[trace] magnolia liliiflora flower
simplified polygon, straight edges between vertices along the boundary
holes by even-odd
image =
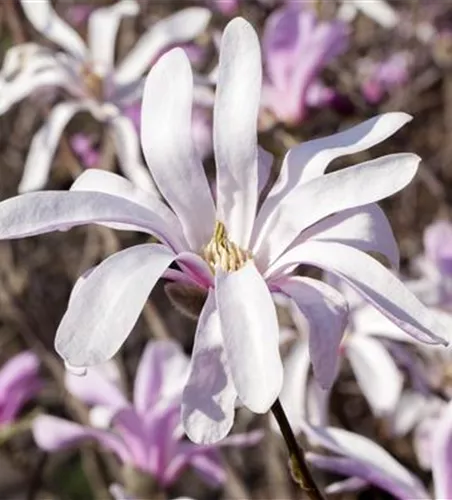
[[[0,203],[0,237],[15,238],[91,223],[150,233],[161,242],[142,244],[118,252],[87,273],[76,283],[56,337],[56,351],[72,366],[83,367],[105,362],[117,352],[131,331],[156,281],[162,277],[204,290],[207,296],[197,325],[189,376],[183,395],[182,410],[183,424],[189,437],[198,442],[214,442],[224,437],[232,427],[237,399],[255,413],[266,413],[281,392],[283,369],[279,351],[279,329],[272,293],[283,293],[292,299],[306,319],[310,353],[315,375],[323,387],[330,387],[336,373],[339,348],[348,313],[347,301],[339,291],[318,280],[293,274],[299,263],[320,267],[341,277],[409,334],[425,342],[438,343],[445,328],[405,287],[396,276],[368,253],[382,254],[395,268],[398,264],[398,250],[386,217],[375,202],[403,188],[415,176],[420,158],[411,154],[389,155],[336,172],[325,173],[328,163],[337,157],[366,149],[390,136],[410,119],[405,113],[388,113],[332,136],[295,146],[286,154],[279,178],[259,207],[257,199],[270,173],[271,155],[258,148],[256,133],[262,72],[259,41],[252,26],[240,17],[228,23],[221,41],[218,81],[214,107],[214,149],[216,164],[216,202],[193,144],[190,128],[194,80],[186,53],[178,48],[163,55],[149,73],[144,90],[141,135],[143,151],[155,181],[167,204],[112,173],[90,170],[80,176],[69,191],[28,193]]]
[[[163,488],[173,484],[188,466],[194,467],[206,480],[215,485],[221,484],[227,478],[217,445],[198,446],[185,439],[180,420],[180,409],[182,392],[189,368],[189,360],[175,341],[148,342],[138,365],[133,390],[133,402],[129,402],[120,387],[119,369],[113,363],[91,368],[84,378],[70,373],[66,373],[65,386],[71,395],[81,400],[91,407],[90,418],[92,426],[85,426],[49,415],[40,415],[34,419],[32,430],[36,442],[43,450],[54,451],[66,448],[87,439],[94,439],[105,449],[113,452],[125,467],[125,476],[133,470],[150,474],[158,487]],[[245,434],[236,434],[222,441],[220,446],[245,446],[257,443],[263,437],[261,430]]]
[[[154,189],[152,181],[146,168],[142,162],[138,136],[131,121],[124,113],[124,108],[141,98],[143,86],[143,74],[162,52],[171,46],[192,40],[203,32],[211,17],[208,9],[197,7],[184,9],[156,23],[148,29],[126,57],[114,68],[116,35],[122,18],[135,15],[140,11],[136,0],[122,0],[109,7],[98,8],[90,15],[88,23],[88,46],[80,37],[54,10],[49,0],[21,0],[21,5],[26,16],[36,30],[64,50],[57,53],[33,44],[26,44],[13,47],[7,55],[1,76],[0,112],[5,113],[14,103],[43,88],[63,88],[69,95],[71,100],[64,100],[52,109],[44,125],[33,138],[25,166],[24,174],[19,187],[20,192],[43,188],[49,175],[49,170],[63,130],[75,114],[82,111],[89,111],[98,120],[110,126],[121,168],[126,176],[143,188]]]

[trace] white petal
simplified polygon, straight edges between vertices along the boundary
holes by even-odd
[[[398,278],[377,261],[363,252],[339,243],[314,241],[308,241],[286,253],[275,265],[273,269],[269,269],[268,274],[284,268],[303,263],[312,265],[331,272],[343,279],[387,317],[410,335],[423,342],[430,344],[446,343],[442,337],[447,338],[448,327],[440,321],[437,316],[433,314],[412,294]]]
[[[89,366],[102,363],[113,357],[131,332],[154,285],[174,259],[175,255],[164,246],[153,244],[143,244],[119,252],[106,259],[90,273],[72,300],[59,326],[55,342],[55,348],[62,358],[74,366]]]
[[[216,308],[214,290],[210,289],[207,299],[198,322],[191,362],[189,378],[183,393],[182,408],[182,418],[185,431],[191,440],[197,443],[207,444],[214,443],[224,438],[229,432],[233,424],[235,411],[235,403],[237,395],[230,372],[221,334],[219,314]]]
[[[248,261],[240,270],[230,273],[224,273],[217,268],[215,286],[217,307],[219,312],[221,328],[227,359],[238,395],[243,404],[255,413],[266,413],[279,395],[283,379],[283,369],[279,351],[279,330],[275,307],[270,293],[265,282],[252,261]]]
[[[452,460],[452,403],[449,403],[436,426],[433,436],[432,445],[432,470],[435,488],[435,498],[440,499],[442,498],[447,499],[452,497],[452,478],[451,474]]]
[[[279,179],[270,192],[260,211],[264,214],[264,220],[275,209],[276,209],[287,193],[296,188],[301,184],[324,174],[330,162],[338,157],[363,151],[381,142],[392,135],[405,124],[411,120],[411,116],[405,113],[392,112],[377,116],[362,123],[333,135],[306,142],[290,149],[284,159]]]
[[[55,107],[50,114],[46,122],[38,131],[33,138],[25,164],[23,175],[18,188],[20,193],[41,189],[46,185],[54,156],[64,130],[68,123],[76,113],[83,110],[85,107],[78,102],[63,102]]]
[[[110,122],[112,127],[113,137],[116,146],[116,150],[119,160],[120,166],[124,174],[137,186],[142,189],[151,193],[155,197],[159,197],[158,191],[151,177],[148,169],[142,161],[141,151],[138,134],[134,125],[130,119],[124,116],[119,115]]]
[[[116,38],[120,22],[123,17],[136,15],[139,11],[139,4],[134,0],[121,0],[109,7],[97,8],[90,16],[88,22],[88,44],[94,65],[100,64],[104,71],[109,71],[113,67],[114,61]]]
[[[307,328],[309,332],[309,349],[315,377],[323,389],[330,389],[336,378],[339,365],[339,348],[348,318],[348,305],[342,294],[327,284],[315,279],[295,276],[278,281],[279,288],[291,298],[296,306],[307,320]]]
[[[399,22],[399,16],[395,10],[384,0],[351,0],[355,7],[367,16],[383,27],[389,29],[395,28]]]
[[[191,119],[193,80],[189,61],[183,49],[174,49],[160,58],[149,74],[145,86],[142,110],[141,142],[148,166],[159,189],[181,221],[187,239],[194,249],[198,250],[210,240],[214,228],[215,214],[213,201],[203,166],[194,148],[191,131]]]
[[[380,417],[390,414],[395,411],[396,406],[401,396],[403,385],[403,378],[394,361],[382,343],[370,337],[366,337],[355,334],[351,334],[345,343],[346,353],[360,388],[368,402],[373,413],[376,417]]]
[[[242,18],[236,18],[227,25],[222,36],[219,60],[219,77],[216,92],[214,111],[214,147],[217,170],[217,201],[218,219],[224,223],[231,239],[244,249],[248,247],[255,216],[258,196],[258,178],[257,119],[259,110],[262,73],[260,47],[257,35],[253,27]]]
[[[173,14],[157,22],[149,28],[147,32],[140,38],[136,45],[125,59],[120,64],[115,72],[114,79],[117,84],[123,85],[135,80],[141,76],[155,60],[157,56],[170,47],[179,44],[192,40],[202,33],[203,33],[211,17],[211,12],[207,9],[199,7],[190,7]]]
[[[54,42],[78,59],[85,59],[87,51],[85,44],[76,31],[72,29],[69,25],[58,16],[49,0],[20,0],[21,5],[26,16],[36,30],[40,32],[45,37]]]
[[[264,260],[270,264],[306,229],[322,219],[339,212],[378,201],[391,195],[405,187],[412,179],[417,171],[420,159],[417,155],[409,154],[395,154],[379,158],[319,177],[300,185],[298,189],[293,189],[272,213],[268,218],[261,209],[256,222],[256,227],[260,229],[254,249],[254,253],[259,255],[259,261]]]

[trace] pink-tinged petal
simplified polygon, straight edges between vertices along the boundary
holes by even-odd
[[[143,190],[151,193],[153,197],[159,198],[158,191],[150,175],[148,170],[142,160],[138,134],[131,120],[125,116],[119,115],[110,122],[113,138],[119,160],[120,167],[126,177],[130,179],[135,185]]]
[[[422,342],[429,344],[448,344],[443,338],[448,338],[448,328],[417,299],[396,276],[377,261],[363,252],[339,243],[314,241],[309,241],[287,252],[275,265],[273,271],[303,263],[313,265],[337,275],[350,285],[369,302],[375,306],[378,310],[410,335]],[[270,276],[273,269],[269,269]]]
[[[71,365],[76,367],[100,364],[114,356],[130,333],[137,320],[148,297],[156,282],[174,260],[175,255],[164,246],[155,244],[142,244],[119,252],[106,259],[89,274],[77,293],[72,299],[58,329],[55,341],[55,347],[60,356]]]
[[[169,340],[167,341],[149,342],[146,347],[140,359],[135,378],[133,398],[134,405],[138,413],[145,414],[148,410],[152,410],[156,407],[158,403],[173,399],[182,393],[182,389],[187,379],[189,361],[178,343]]]
[[[47,191],[45,192],[28,193],[8,199],[0,203],[0,239],[13,239],[45,233],[57,230],[66,230],[79,225],[92,223],[119,226],[123,228],[152,234],[168,244],[175,249],[184,248],[183,243],[178,240],[177,234],[173,234],[171,229],[159,215],[137,204],[117,196],[96,192],[77,192]]]
[[[236,18],[227,25],[222,36],[219,60],[219,74],[214,107],[214,147],[217,170],[217,203],[218,219],[225,224],[230,239],[243,248],[248,248],[249,241],[255,217],[258,197],[258,168],[257,121],[259,110],[262,73],[260,49],[258,37],[253,27],[242,18]]]
[[[283,368],[279,351],[279,328],[274,304],[268,287],[252,261],[248,261],[242,268],[235,272],[225,273],[217,269],[215,280],[215,293],[226,357],[238,395],[243,404],[255,413],[266,413],[279,395],[283,380]]]
[[[426,255],[429,260],[437,266],[439,272],[449,276],[452,275],[452,225],[449,221],[443,220],[438,220],[427,227],[424,232],[423,241]]]
[[[4,399],[10,391],[14,390],[14,387],[23,382],[37,377],[39,369],[39,359],[32,351],[25,351],[14,356],[7,361],[0,369],[0,399]]]
[[[54,42],[78,59],[84,59],[87,55],[87,50],[83,41],[76,31],[72,29],[69,25],[58,16],[49,0],[20,0],[20,3],[27,18],[38,32],[48,39]]]
[[[108,71],[113,68],[116,42],[116,37],[121,20],[124,17],[137,15],[139,11],[139,4],[134,0],[122,0],[109,7],[98,8],[89,16],[88,25],[88,45],[91,53],[91,57],[95,66],[99,63],[102,71]]]
[[[216,454],[194,454],[189,461],[192,466],[202,477],[205,481],[213,486],[220,486],[227,480],[227,473],[220,457]]]
[[[115,483],[110,486],[109,489],[110,494],[112,495],[115,500],[139,500],[131,494],[128,494],[124,488],[120,485]]]
[[[271,153],[262,148],[263,147],[258,146],[258,193],[260,194],[267,184],[270,178],[271,174],[274,157]]]
[[[39,415],[33,420],[32,429],[33,438],[38,446],[42,449],[49,452],[53,452],[73,446],[82,441],[89,439],[93,439],[97,441],[106,449],[115,453],[123,463],[129,462],[129,452],[119,437],[112,433],[89,428],[76,423],[48,415]]]
[[[178,219],[175,215],[159,197],[134,185],[128,180],[116,174],[97,169],[85,170],[75,181],[70,188],[71,191],[87,191],[100,192],[124,199],[139,205],[147,209],[151,212],[150,216],[157,215],[161,220],[164,226],[169,229],[174,236],[169,238],[172,243],[173,248],[180,250],[187,249],[188,245],[184,238],[181,225]]]
[[[97,405],[110,408],[115,412],[130,405],[123,393],[115,383],[109,379],[103,369],[104,365],[101,365],[90,368],[84,376],[75,375],[69,372],[65,373],[65,387],[71,394],[82,401],[89,406],[93,406]]]
[[[284,383],[279,398],[282,405],[285,411],[293,432],[297,435],[302,430],[301,423],[302,420],[310,420],[306,410],[307,402],[307,394],[309,370],[311,361],[309,356],[308,343],[299,341],[292,349],[288,356],[284,360]],[[277,424],[273,420],[273,428],[278,429]]]
[[[234,420],[235,404],[237,393],[232,380],[223,344],[223,340],[220,329],[220,321],[218,312],[216,308],[214,290],[210,289],[198,322],[191,362],[188,381],[183,391],[182,404],[182,419],[185,431],[190,439],[196,443],[215,443],[225,437],[231,429]]]
[[[193,84],[192,73],[188,59],[183,49],[174,49],[160,58],[147,77],[144,92],[142,111],[141,141],[145,157],[154,179],[159,189],[179,218],[184,229],[185,235],[193,249],[197,251],[210,240],[214,228],[215,214],[213,201],[203,166],[195,151],[191,133],[191,119]]]
[[[177,262],[185,274],[189,276],[193,280],[202,288],[209,288],[214,286],[214,277],[211,269],[205,260],[198,254],[191,252],[183,252],[177,255]]]
[[[309,332],[309,351],[315,377],[323,389],[329,389],[335,381],[339,365],[339,349],[348,318],[348,305],[342,294],[327,284],[315,279],[294,276],[278,282],[279,288],[290,297],[307,321],[306,326]]]
[[[254,249],[254,253],[259,255],[259,259],[271,264],[303,231],[317,222],[329,216],[341,211],[375,202],[392,195],[407,185],[413,178],[417,171],[420,160],[419,156],[407,153],[390,155],[366,162],[316,178],[300,185],[298,189],[292,190],[270,216],[263,220],[265,213],[261,211],[257,219],[256,224],[261,227]]]
[[[51,112],[46,122],[33,137],[25,164],[23,176],[18,187],[20,193],[41,189],[46,185],[49,175],[50,168],[59,142],[65,128],[74,115],[84,109],[84,106],[78,102],[63,102],[55,107]]]
[[[135,80],[142,75],[162,52],[171,47],[194,39],[204,31],[211,18],[211,12],[207,9],[199,7],[190,7],[173,14],[153,24],[143,36],[139,40],[133,49],[119,65],[114,75],[114,79],[117,84],[124,85],[129,83]]]
[[[369,405],[373,413],[377,417],[385,416],[394,412],[402,394],[403,384],[403,378],[394,361],[391,356],[382,343],[371,337],[366,337],[356,334],[352,334],[345,342],[345,351],[359,386]]]
[[[284,159],[280,175],[277,182],[270,192],[259,213],[262,218],[261,223],[277,208],[287,194],[301,184],[324,174],[330,162],[339,157],[360,152],[369,148],[383,141],[392,135],[404,125],[412,119],[409,114],[393,112],[374,117],[346,130],[333,135],[305,142],[290,149]]]
[[[342,429],[332,427],[322,428],[303,424],[304,431],[311,442],[322,446],[334,453],[340,455],[339,457],[323,457],[309,453],[309,460],[316,465],[337,473],[361,478],[390,492],[400,499],[414,498],[423,499],[429,499],[428,495],[420,480],[406,469],[387,452],[377,444],[367,438]]]
[[[452,464],[452,403],[449,403],[441,417],[437,423],[432,438],[432,471],[435,488],[435,498],[440,499],[442,498],[447,499],[452,497],[452,478],[451,474]]]
[[[351,246],[367,253],[378,253],[385,257],[396,271],[399,267],[400,258],[398,246],[388,220],[382,209],[376,204],[371,204],[366,206],[350,209],[334,214],[310,227],[299,236],[292,245],[293,247],[311,238],[321,241],[333,241]]]
[[[331,484],[325,488],[325,493],[329,495],[350,492],[356,492],[369,486],[369,481],[365,480],[358,477],[350,477],[350,478],[340,481]]]

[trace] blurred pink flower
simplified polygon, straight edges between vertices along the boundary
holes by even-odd
[[[87,4],[83,5],[82,3],[77,5],[72,5],[68,6],[65,12],[65,17],[72,25],[77,26],[82,24],[87,21],[89,17],[95,8],[91,5]]]
[[[273,12],[268,18],[263,35],[263,52],[267,78],[264,82],[263,91],[263,106],[272,112],[280,121],[290,124],[296,124],[303,120],[308,106],[322,107],[331,102],[335,94],[331,89],[327,89],[318,79],[321,72],[328,63],[346,49],[348,41],[347,25],[340,21],[319,21],[313,11],[308,10],[297,4],[292,3]]]
[[[81,161],[82,165],[88,168],[94,167],[98,162],[100,158],[100,153],[94,145],[92,138],[88,135],[79,133],[73,136],[70,141],[71,146],[74,151],[79,157]]]
[[[57,15],[49,0],[20,0],[25,15],[34,28],[45,37],[58,45],[64,51],[56,53],[48,50],[41,50],[25,59],[17,47],[13,48],[16,61],[15,65],[20,69],[12,79],[2,81],[0,87],[0,113],[4,113],[14,104],[43,87],[62,88],[71,98],[56,105],[51,111],[44,126],[38,131],[32,141],[26,162],[23,177],[19,186],[19,192],[39,189],[45,186],[54,155],[65,127],[75,114],[82,111],[88,111],[97,119],[111,128],[120,166],[126,176],[139,186],[148,190],[154,190],[154,185],[142,160],[138,137],[132,123],[122,112],[123,108],[141,97],[143,86],[143,74],[165,50],[172,46],[192,40],[203,32],[211,17],[208,9],[197,7],[183,9],[153,24],[143,35],[125,58],[115,66],[115,50],[116,36],[122,18],[137,15],[139,7],[135,0],[121,0],[110,6],[95,9],[88,19],[88,44],[84,42],[76,31]]]
[[[49,415],[41,415],[35,418],[32,427],[34,439],[40,448],[52,452],[74,445],[85,439],[94,438],[104,449],[114,452],[121,462],[152,475],[161,487],[169,486],[177,479],[186,467],[191,466],[198,470],[204,479],[215,485],[220,484],[226,479],[226,473],[221,463],[218,446],[247,446],[257,443],[262,437],[262,431],[233,435],[214,446],[197,446],[185,439],[180,417],[182,390],[188,374],[189,360],[178,345],[169,341],[159,341],[148,344],[138,365],[133,390],[133,403],[128,401],[118,386],[119,375],[115,365],[100,366],[89,370],[84,376],[67,373],[65,383],[67,390],[92,408],[91,415],[92,428]]]
[[[39,367],[39,361],[36,355],[30,351],[25,351],[9,359],[0,369],[0,427],[13,422],[16,418],[24,404],[34,397],[41,387],[41,382],[38,375]]]
[[[189,437],[196,442],[211,443],[226,437],[233,424],[237,399],[254,413],[266,413],[279,395],[283,381],[283,368],[279,351],[279,329],[272,293],[282,293],[291,298],[304,316],[309,330],[310,355],[316,377],[322,387],[329,388],[335,379],[339,348],[348,316],[348,302],[340,292],[322,281],[293,274],[299,263],[314,266],[341,277],[388,318],[422,343],[446,343],[440,336],[447,330],[406,288],[394,274],[371,256],[375,253],[382,255],[397,269],[398,249],[385,215],[375,203],[407,186],[417,172],[419,157],[411,154],[388,155],[335,172],[325,173],[330,162],[339,157],[365,150],[389,137],[411,119],[405,113],[390,113],[373,118],[345,131],[293,147],[284,158],[279,177],[258,209],[259,189],[267,183],[273,156],[257,147],[257,129],[262,71],[259,40],[250,24],[238,17],[227,25],[221,43],[218,82],[215,95],[213,132],[216,167],[216,198],[212,197],[204,168],[192,141],[191,118],[193,95],[193,75],[185,51],[176,48],[163,56],[149,73],[144,90],[141,136],[144,155],[157,185],[167,203],[139,189],[120,176],[92,169],[83,173],[68,192],[38,192],[15,197],[0,204],[0,234],[3,239],[22,237],[90,223],[153,234],[160,242],[137,245],[110,256],[77,282],[54,341],[57,351],[68,364],[77,367],[92,366],[110,359],[120,348],[132,330],[154,285],[162,277],[199,288],[207,297],[198,322],[188,380],[183,393],[182,410],[184,426]]]

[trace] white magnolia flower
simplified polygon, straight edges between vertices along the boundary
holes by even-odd
[[[143,73],[167,47],[191,40],[202,33],[210,19],[211,13],[205,8],[186,8],[156,23],[146,32],[127,56],[115,67],[114,62],[116,37],[121,19],[139,13],[138,3],[134,0],[122,0],[111,6],[97,9],[91,14],[88,24],[88,44],[84,43],[76,31],[57,15],[49,0],[20,0],[27,18],[38,32],[59,46],[64,51],[56,53],[33,44],[29,44],[13,47],[7,56],[0,77],[0,113],[6,112],[13,104],[39,90],[50,87],[65,89],[71,98],[56,105],[51,111],[45,124],[37,133],[32,142],[19,188],[20,192],[40,189],[46,184],[53,157],[64,129],[73,116],[80,111],[89,111],[95,118],[111,127],[113,138],[121,167],[125,175],[135,183],[145,189],[154,189],[152,181],[146,168],[142,162],[138,136],[131,120],[122,113],[125,106],[141,98],[143,87]]]

